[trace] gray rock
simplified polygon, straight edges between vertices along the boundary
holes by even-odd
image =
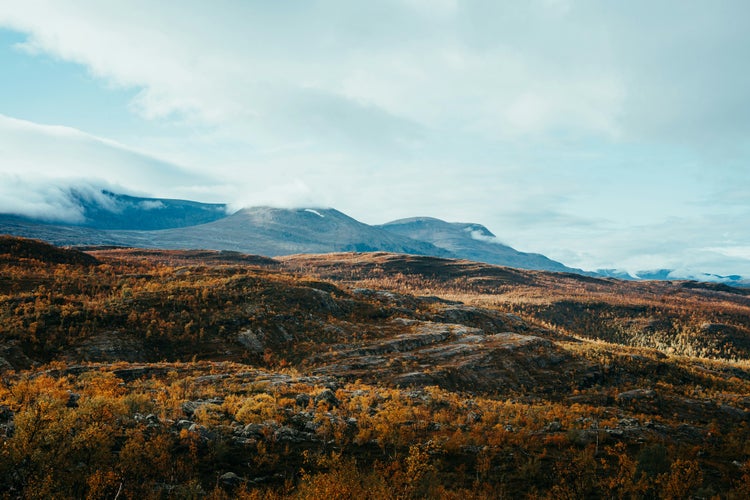
[[[562,426],[560,422],[558,421],[555,421],[551,422],[545,426],[545,431],[548,432],[558,432],[562,430]]]
[[[232,472],[227,472],[219,477],[219,483],[224,487],[231,488],[235,488],[241,484],[242,480],[238,475]]]
[[[177,428],[181,430],[184,429],[188,429],[193,425],[195,425],[194,422],[190,421],[191,420],[180,419],[173,425]]]
[[[209,404],[216,405],[220,405],[224,403],[224,398],[216,397],[205,400],[200,399],[183,403],[181,407],[183,412],[186,417],[191,418],[199,407]]]
[[[311,398],[308,394],[303,393],[299,394],[295,397],[295,404],[300,407],[305,408],[310,404]]]
[[[286,442],[299,443],[307,440],[304,434],[292,428],[287,426],[283,426],[274,432],[274,439],[279,442]]]
[[[725,404],[722,404],[718,406],[722,413],[731,417],[741,419],[748,419],[748,411],[744,410]]]
[[[71,391],[69,391],[68,401],[66,403],[66,407],[71,408],[77,408],[78,406],[78,402],[80,398],[80,394],[74,393]]]
[[[314,400],[316,404],[321,403],[319,402],[324,402],[328,404],[333,407],[339,407],[340,401],[336,397],[332,390],[328,389],[322,390],[322,392],[315,396]]]
[[[244,428],[241,433],[242,437],[246,437],[260,439],[265,439],[265,437],[273,433],[276,428],[278,428],[278,424],[274,421],[267,421],[262,423],[253,423],[247,424]]]
[[[238,342],[251,352],[260,353],[264,352],[264,347],[262,342],[255,333],[248,329],[249,330],[244,330],[238,333],[237,338]]]
[[[641,389],[639,388],[617,394],[616,399],[617,401],[624,402],[636,401],[640,400],[653,399],[656,395],[654,391],[650,389]]]

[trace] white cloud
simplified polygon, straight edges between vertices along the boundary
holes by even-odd
[[[0,213],[11,213],[71,222],[81,222],[83,216],[80,206],[70,194],[73,188],[80,197],[96,199],[102,207],[112,203],[110,199],[101,195],[101,189],[134,194],[158,194],[162,196],[189,197],[194,194],[195,186],[219,186],[216,178],[192,171],[109,140],[90,135],[69,127],[43,125],[0,115]]]
[[[388,2],[380,6],[331,2],[319,2],[287,9],[270,4],[249,6],[231,3],[159,3],[135,1],[119,4],[95,2],[26,0],[12,3],[0,15],[0,23],[31,34],[26,49],[82,64],[94,75],[114,85],[141,88],[132,107],[148,119],[171,117],[211,124],[233,135],[256,134],[266,140],[286,141],[296,135],[311,136],[335,146],[340,136],[350,136],[358,144],[367,135],[350,126],[350,118],[366,120],[370,133],[408,121],[428,128],[459,127],[494,137],[544,133],[562,123],[587,131],[610,133],[615,128],[623,91],[603,53],[596,67],[578,71],[574,65],[560,72],[553,53],[523,50],[522,29],[500,11],[494,26],[483,26],[482,11],[462,2]],[[572,53],[604,44],[599,34],[556,40]],[[545,3],[521,9],[531,20],[545,17]],[[579,21],[572,17],[550,24],[551,35]],[[479,34],[497,37],[479,51],[474,44]],[[396,141],[392,135],[379,137],[381,147],[391,147]],[[474,24],[485,33],[475,34],[465,26]]]
[[[165,124],[166,136],[131,135],[134,148],[66,127],[50,127],[0,116],[0,172],[16,190],[31,175],[50,180],[32,196],[6,199],[74,216],[53,187],[69,179],[103,179],[117,187],[160,196],[174,196],[244,205],[335,206],[370,224],[420,214],[484,223],[510,244],[584,267],[664,267],[689,260],[714,265],[722,256],[743,267],[742,256],[706,250],[706,231],[717,248],[740,248],[750,243],[742,235],[746,224],[735,216],[747,213],[747,138],[750,133],[750,64],[746,58],[748,3],[743,1],[706,4],[548,0],[503,3],[492,0],[387,0],[382,2],[312,1],[291,5],[285,2],[179,1],[7,0],[0,2],[0,24],[29,36],[21,50],[79,64],[105,85],[134,91],[130,109],[144,120]],[[706,192],[731,194],[732,211],[727,196],[703,197]],[[668,218],[683,215],[682,224]]]
[[[75,223],[84,221],[81,207],[72,201],[67,190],[49,181],[34,182],[5,174],[0,174],[0,212],[27,216],[55,221],[61,221]]]
[[[156,200],[157,201],[151,200],[147,200],[139,202],[138,206],[146,210],[157,210],[162,209],[166,207],[163,202]]]

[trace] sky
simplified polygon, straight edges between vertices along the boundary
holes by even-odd
[[[193,1],[0,0],[0,211],[75,219],[64,190],[72,186],[102,187],[130,194],[230,203],[233,208],[256,205],[332,207],[370,225],[418,215],[486,225],[503,243],[585,269],[612,268],[631,271],[671,268],[685,275],[701,272],[750,276],[750,35],[750,2],[744,1],[427,0]]]

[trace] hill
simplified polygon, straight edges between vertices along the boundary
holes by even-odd
[[[98,263],[59,263],[22,256],[54,254],[55,249],[19,239],[0,265],[0,422],[0,490],[4,496],[130,497],[174,496],[320,498],[334,495],[369,498],[634,497],[747,496],[750,431],[750,367],[747,363],[750,299],[744,291],[695,287],[689,282],[625,282],[570,274],[515,269],[457,260],[381,253],[290,256],[272,259],[222,252],[108,249],[89,251]]]
[[[45,263],[79,265],[93,265],[98,264],[98,261],[90,255],[76,250],[70,249],[59,248],[40,241],[13,237],[5,235],[0,235],[0,263],[16,263],[22,260],[29,260],[41,263]]]

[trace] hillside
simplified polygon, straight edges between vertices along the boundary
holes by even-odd
[[[398,292],[435,295],[479,307],[499,308],[561,334],[634,346],[656,348],[665,353],[741,359],[750,359],[750,291],[721,284],[690,281],[625,281],[609,278],[594,278],[571,273],[554,273],[509,268],[458,260],[384,254],[361,255],[348,253],[344,254],[293,256],[281,258],[288,268],[354,286],[371,286]]]
[[[89,249],[90,262],[75,262],[79,253],[24,240],[12,241],[0,264],[0,432],[0,494],[11,497],[50,496],[105,498],[207,497],[214,498],[458,498],[708,497],[745,498],[750,492],[750,368],[748,364],[750,299],[746,293],[687,282],[625,282],[570,274],[521,270],[457,260],[378,253],[302,255],[271,259],[228,252],[106,249]],[[60,263],[44,258],[58,252],[71,257]]]

